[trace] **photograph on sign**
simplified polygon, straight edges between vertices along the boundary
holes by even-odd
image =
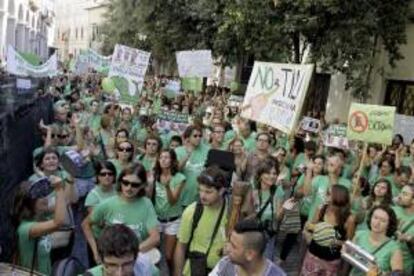
[[[304,117],[301,122],[300,125],[301,129],[313,133],[318,133],[320,129],[320,120],[314,118],[308,117]]]
[[[394,131],[394,135],[399,134],[403,136],[405,146],[406,145],[410,145],[414,138],[414,116],[410,116],[398,114],[395,115]]]
[[[242,107],[242,117],[274,127],[288,134],[294,130],[298,122],[305,96],[307,92],[313,72],[313,65],[285,64],[281,64],[256,61],[252,72],[250,78]]]
[[[333,125],[330,125],[324,132],[324,145],[328,147],[331,147],[343,149],[349,149],[349,145],[347,135],[347,127],[344,125],[337,124]]]

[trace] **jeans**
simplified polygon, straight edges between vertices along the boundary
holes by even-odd
[[[267,234],[266,233],[267,241],[265,249],[264,256],[270,260],[270,261],[274,262],[275,258],[275,251],[276,235],[269,236],[271,235]]]

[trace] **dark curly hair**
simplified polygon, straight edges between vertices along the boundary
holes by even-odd
[[[373,213],[378,209],[380,209],[386,212],[387,213],[389,218],[389,222],[387,227],[386,234],[387,237],[392,237],[397,230],[398,226],[398,220],[396,215],[393,209],[388,206],[384,205],[380,205],[372,208],[368,216],[367,222],[368,228],[370,231],[371,229],[371,225],[370,225]]]
[[[392,193],[392,189],[390,181],[384,178],[379,178],[374,184],[371,189],[369,197],[367,201],[368,208],[371,208],[376,198],[374,191],[376,186],[380,183],[386,183],[387,189],[387,191],[382,202],[380,203],[383,205],[392,205],[393,203]]]
[[[138,238],[134,232],[128,227],[123,224],[113,224],[105,227],[102,232],[97,242],[97,248],[102,261],[105,259],[103,258],[111,256],[120,258],[126,256],[131,255],[135,258],[137,257],[139,250],[139,242]]]

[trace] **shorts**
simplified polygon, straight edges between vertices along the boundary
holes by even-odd
[[[159,226],[159,232],[163,233],[167,235],[175,236],[179,233],[178,232],[180,226],[181,218],[179,218],[175,220],[170,222],[163,223],[161,222]]]

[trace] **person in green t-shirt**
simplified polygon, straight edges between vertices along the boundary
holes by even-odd
[[[114,165],[109,161],[98,161],[95,167],[97,178],[96,186],[90,191],[86,197],[85,202],[85,207],[87,207],[90,214],[94,207],[98,205],[107,199],[111,197],[116,195],[115,187],[116,179],[116,169]]]
[[[121,171],[131,165],[133,160],[134,154],[134,147],[132,143],[128,141],[125,141],[120,143],[116,149],[116,152],[115,159],[110,159],[109,161],[113,163],[117,171],[117,178],[121,173]]]
[[[259,165],[254,182],[256,183],[252,193],[252,199],[258,219],[264,223],[270,231],[267,231],[267,239],[266,248],[264,252],[264,256],[271,260],[274,260],[275,248],[275,236],[273,231],[276,229],[275,225],[276,219],[277,205],[275,193],[278,174],[278,164],[274,159],[268,158]]]
[[[19,260],[19,265],[50,276],[52,264],[50,255],[51,251],[52,241],[50,235],[64,225],[66,212],[66,203],[64,186],[61,178],[54,176],[48,176],[49,184],[54,190],[56,202],[52,216],[50,218],[49,199],[50,189],[36,189],[36,187],[45,186],[40,182],[23,182],[20,186],[15,198],[14,205],[12,212],[13,220],[16,223],[18,244]],[[34,262],[35,267],[31,267]]]
[[[144,145],[144,153],[137,156],[135,160],[137,162],[141,163],[145,168],[147,172],[147,174],[151,174],[156,162],[162,148],[162,143],[161,139],[157,136],[153,134],[149,134],[145,140]]]
[[[161,152],[154,169],[154,181],[151,195],[160,224],[160,232],[164,234],[164,251],[166,260],[170,271],[174,272],[173,259],[176,243],[176,238],[179,228],[181,215],[183,210],[180,199],[182,191],[185,185],[185,176],[178,171],[178,162],[174,150],[163,149]]]
[[[212,133],[210,137],[210,148],[212,149],[221,150],[225,150],[227,147],[225,143],[224,142],[225,127],[221,123],[219,124],[215,124],[212,128]]]
[[[373,207],[382,205],[391,206],[393,205],[393,200],[391,190],[391,184],[387,179],[383,178],[376,181],[372,188],[370,193],[368,197],[363,198],[361,204],[360,208],[358,212],[359,223],[356,230],[364,230],[368,228],[367,221],[368,213]],[[357,201],[357,198],[354,197],[354,201]]]
[[[392,188],[392,192],[393,196],[398,196],[399,192],[399,190],[394,181],[395,173],[395,164],[394,160],[395,159],[383,157],[385,158],[382,158],[378,165],[379,169],[379,170],[378,174],[374,175],[369,181],[371,185],[372,186],[378,179],[383,178],[387,179],[390,183]]]
[[[183,134],[183,139],[185,140],[184,145],[175,149],[179,163],[179,168],[186,177],[186,184],[182,193],[181,200],[184,207],[189,205],[197,200],[198,196],[197,187],[197,178],[203,169],[208,156],[209,147],[201,142],[202,136],[202,128],[198,126],[194,125],[190,125]]]
[[[92,100],[89,105],[90,105],[90,111],[86,119],[86,125],[92,130],[95,135],[97,135],[98,131],[99,131],[100,127],[101,114],[99,114],[99,102],[96,100]]]
[[[209,167],[201,173],[197,179],[199,186],[200,202],[191,204],[184,210],[178,235],[178,242],[175,254],[175,271],[174,275],[191,275],[191,270],[190,263],[186,256],[187,248],[191,257],[196,251],[206,255],[207,270],[213,269],[220,259],[222,251],[226,242],[225,227],[227,223],[227,209],[225,200],[223,196],[225,189],[226,180],[224,175],[221,170],[216,167]],[[202,213],[197,225],[193,230],[192,225],[196,209],[202,207]],[[218,228],[213,238],[215,228]]]
[[[311,196],[312,200],[312,204],[309,211],[308,220],[312,221],[315,217],[317,209],[323,205],[326,199],[327,192],[332,185],[338,184],[344,186],[351,192],[351,181],[345,178],[339,176],[341,172],[341,168],[342,162],[338,156],[330,156],[327,161],[327,171],[328,175],[320,175],[312,178],[313,162],[310,162],[307,166],[305,178],[305,182],[303,186],[303,192],[305,196]]]
[[[398,242],[392,239],[393,236],[397,228],[397,218],[394,212],[390,207],[384,206],[376,206],[371,211],[368,217],[368,230],[358,231],[354,237],[353,242],[376,257],[376,265],[372,270],[376,272],[374,275],[379,275],[383,273],[389,273],[393,271],[403,271],[403,257]],[[350,275],[353,276],[366,275],[365,273],[356,268],[352,268]]]
[[[399,206],[395,206],[394,210],[399,221],[399,225],[397,233],[397,237],[400,243],[401,250],[403,255],[404,265],[404,273],[407,275],[413,275],[414,271],[414,187],[413,183],[408,185],[404,186],[399,196],[397,201]]]
[[[92,268],[86,272],[93,276],[112,276],[116,275],[129,276],[150,275],[154,276],[159,275],[159,271],[149,260],[139,253],[140,242],[136,235],[130,228],[123,224],[115,224],[104,228],[100,237],[97,242],[97,245],[100,259],[102,264]]]
[[[248,120],[244,120],[240,119],[238,126],[239,130],[239,137],[242,139],[244,143],[244,147],[247,152],[253,152],[256,148],[256,133],[252,131],[252,122]]]
[[[147,179],[145,169],[141,164],[135,164],[128,167],[121,172],[118,178],[119,184],[117,187],[117,195],[106,200],[94,208],[91,214],[86,218],[82,224],[83,231],[94,255],[95,261],[99,262],[99,257],[95,238],[92,231],[92,226],[96,226],[102,229],[104,225],[109,225],[123,223],[133,230],[139,239],[142,241],[140,245],[140,251],[146,252],[154,248],[158,245],[160,238],[158,229],[159,223],[153,206],[151,202],[146,196]]]

